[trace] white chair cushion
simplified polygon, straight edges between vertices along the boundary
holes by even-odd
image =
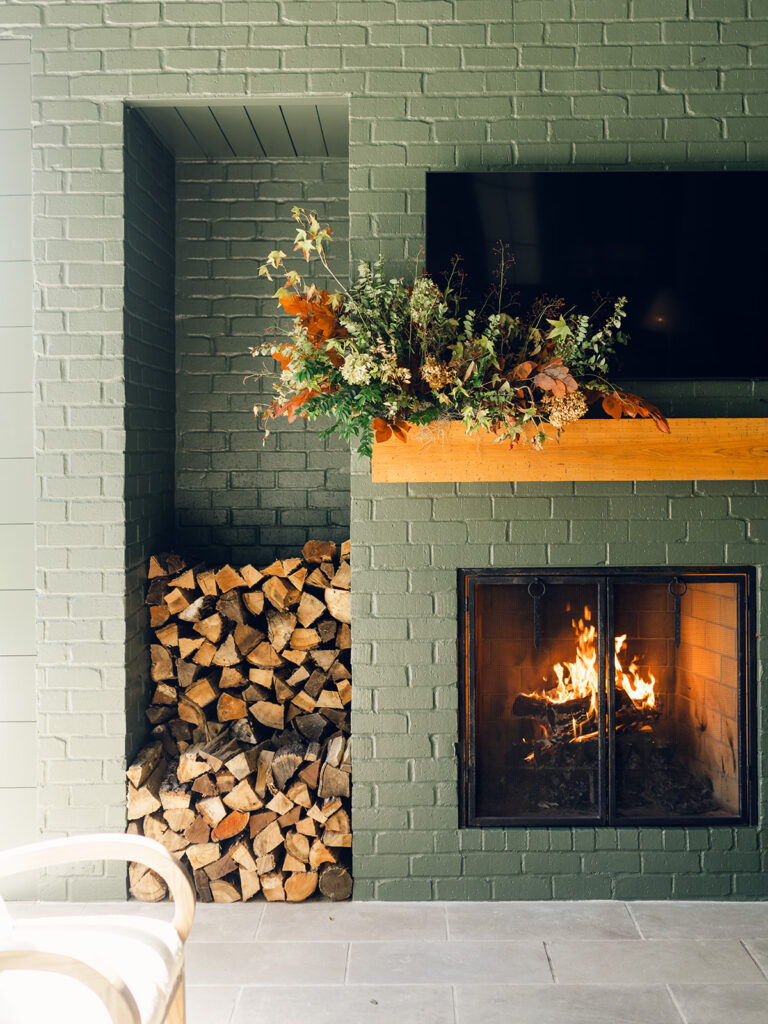
[[[0,896],[0,948],[3,948],[9,934],[13,926],[13,920],[7,909],[4,900]]]
[[[95,917],[52,918],[15,921],[12,931],[1,944],[4,949],[42,949],[72,956],[97,968],[107,965],[124,980],[138,1007],[142,1024],[162,1024],[168,997],[182,969],[184,948],[171,924],[151,919],[116,915]],[[4,1024],[32,1024],[37,1021],[55,1024],[105,1024],[111,1020],[103,1005],[94,994],[75,981],[46,972],[0,972],[0,1021]]]

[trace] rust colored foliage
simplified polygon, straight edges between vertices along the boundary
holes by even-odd
[[[666,419],[656,406],[631,393],[616,390],[609,393],[592,391],[589,397],[590,402],[601,400],[602,407],[608,416],[615,419],[619,419],[623,416],[630,418],[647,418],[652,419],[659,430],[664,433],[670,433],[669,425]]]
[[[392,436],[396,437],[403,442],[407,442],[407,433],[410,429],[410,424],[402,419],[397,419],[391,423],[379,417],[375,417],[372,422],[372,426],[376,442],[382,442],[387,440]]]
[[[337,313],[332,307],[330,292],[313,288],[302,294],[288,293],[280,296],[279,301],[285,312],[298,318],[310,342],[317,347],[324,347],[325,343],[332,338],[347,338],[347,331],[341,327]],[[341,365],[342,359],[335,353],[330,354],[335,365]]]

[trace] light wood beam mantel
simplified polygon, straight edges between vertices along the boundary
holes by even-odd
[[[583,420],[570,424],[562,432],[559,442],[550,438],[539,452],[525,444],[512,449],[485,431],[467,436],[462,423],[455,421],[411,429],[406,444],[395,438],[373,445],[372,480],[377,483],[427,482],[697,480],[768,480],[768,418],[681,418],[669,420],[671,434],[662,434],[650,420]]]

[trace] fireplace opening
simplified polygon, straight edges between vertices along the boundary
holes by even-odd
[[[460,735],[460,781],[463,825],[682,824],[747,824],[754,819],[754,568],[539,570],[460,570],[460,659],[463,698]]]

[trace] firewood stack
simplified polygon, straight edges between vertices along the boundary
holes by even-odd
[[[246,901],[261,893],[268,901],[302,901],[317,891],[334,900],[351,894],[350,758],[349,711],[351,696],[349,653],[351,642],[349,541],[342,544],[339,558],[333,542],[309,541],[301,557],[277,561],[263,569],[225,567],[217,571],[190,565],[174,553],[150,558],[147,603],[156,642],[151,647],[152,702],[146,713],[152,728],[151,739],[128,769],[128,831],[157,839],[192,870],[200,901]],[[164,883],[153,872],[132,864],[129,873],[131,893],[140,900],[157,901],[168,896]]]

